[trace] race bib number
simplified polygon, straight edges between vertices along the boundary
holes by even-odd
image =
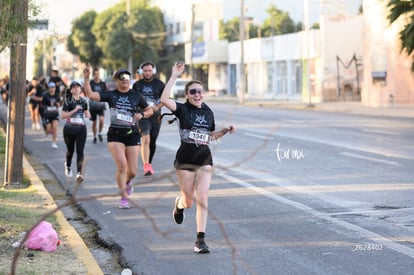
[[[207,134],[200,133],[192,131],[190,131],[189,134],[189,138],[194,140],[195,141],[199,143],[208,143],[209,139],[209,135]]]
[[[74,118],[70,118],[70,123],[75,124],[84,124],[83,118],[77,117],[72,117]]]
[[[132,116],[123,114],[121,113],[117,113],[117,119],[124,122],[127,122],[132,124],[134,122],[134,118]]]
[[[57,107],[55,106],[49,106],[45,109],[47,109],[47,111],[57,111]]]

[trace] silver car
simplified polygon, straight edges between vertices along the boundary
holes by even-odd
[[[172,89],[170,96],[170,98],[178,99],[180,97],[184,97],[185,93],[185,85],[190,81],[189,79],[177,78],[177,79]]]

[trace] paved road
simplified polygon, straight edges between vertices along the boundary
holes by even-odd
[[[134,182],[135,191],[132,197],[134,207],[128,211],[117,208],[119,198],[114,180],[115,168],[105,143],[93,144],[90,135],[86,148],[86,179],[75,195],[82,207],[101,229],[97,233],[103,242],[122,249],[122,262],[137,273],[150,274],[352,274],[358,272],[384,274],[410,274],[414,253],[413,178],[410,170],[414,163],[413,143],[414,133],[413,120],[408,118],[391,118],[253,107],[240,107],[236,105],[213,103],[219,127],[230,122],[238,126],[238,134],[228,136],[213,147],[216,167],[210,194],[210,213],[207,234],[212,253],[205,255],[198,255],[192,252],[195,235],[194,209],[187,210],[184,225],[174,225],[171,216],[173,201],[178,192],[172,163],[178,143],[177,124],[163,124],[153,167],[157,173],[155,177],[143,177],[141,171]],[[60,134],[58,142],[59,149],[52,149],[50,142],[45,140],[43,133],[26,127],[25,148],[32,155],[49,166],[56,176],[69,190],[74,191],[74,180],[65,178],[63,171],[65,148]]]

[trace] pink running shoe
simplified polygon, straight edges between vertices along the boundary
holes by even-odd
[[[144,165],[144,175],[146,176],[150,176],[154,174],[154,171],[151,164],[149,163],[145,164]]]
[[[129,209],[130,207],[129,203],[127,198],[123,198],[120,200],[119,207],[121,209]]]

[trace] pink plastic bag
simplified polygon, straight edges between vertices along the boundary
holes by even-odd
[[[25,247],[29,249],[36,250],[41,250],[49,252],[55,251],[60,242],[58,238],[57,233],[53,227],[49,222],[42,221],[31,231],[25,243]]]

